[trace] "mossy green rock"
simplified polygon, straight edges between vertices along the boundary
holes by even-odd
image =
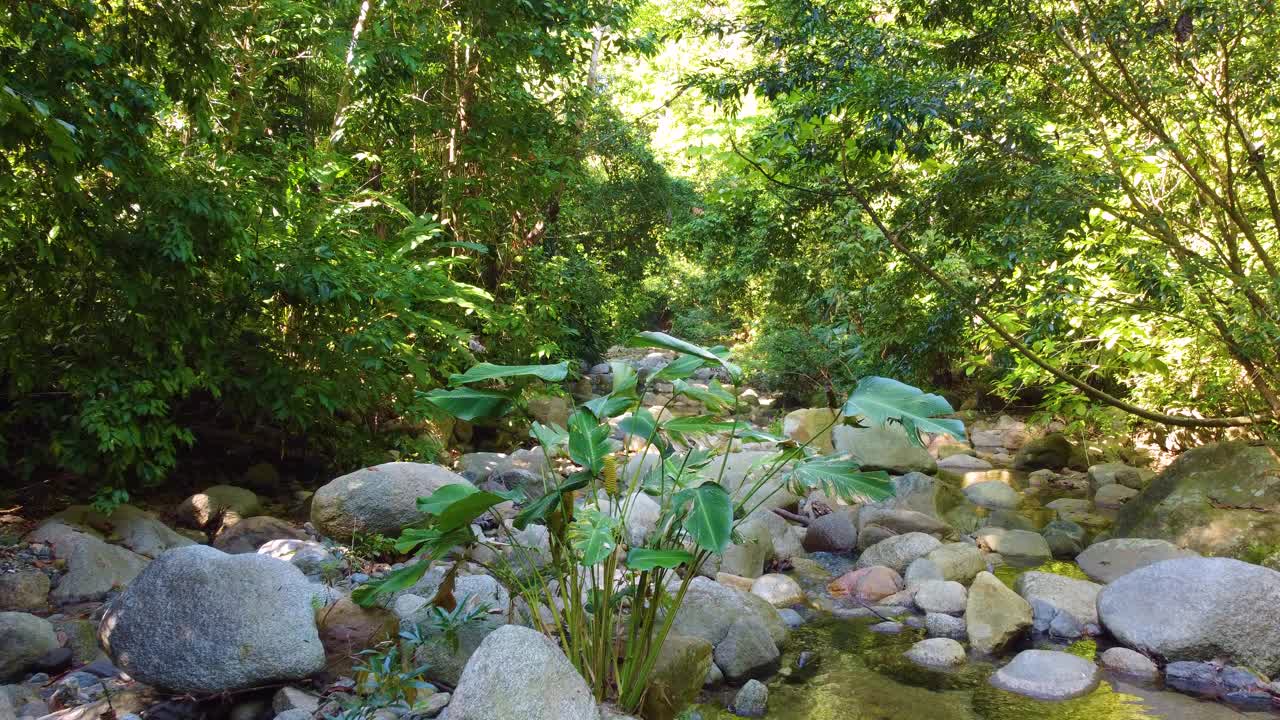
[[[1280,543],[1280,455],[1271,447],[1240,442],[1214,443],[1188,451],[1178,458],[1139,495],[1121,509],[1113,529],[1113,536],[1156,538],[1208,555],[1240,557],[1250,545],[1274,546]]]
[[[666,638],[650,677],[649,687],[644,700],[644,717],[650,720],[673,720],[683,708],[692,703],[697,696],[712,662],[712,645],[704,639],[672,634]]]

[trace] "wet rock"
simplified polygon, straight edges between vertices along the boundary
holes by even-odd
[[[1028,441],[1020,448],[1014,458],[1013,464],[1016,469],[1023,470],[1052,469],[1057,470],[1069,464],[1074,447],[1072,443],[1063,435],[1059,433],[1052,433],[1044,437]]]
[[[851,571],[834,580],[827,588],[835,596],[851,595],[856,598],[869,602],[875,602],[895,594],[903,589],[903,582],[901,576],[891,568],[880,566],[872,566]]]
[[[292,565],[256,554],[228,555],[210,547],[194,545],[169,551],[153,562],[108,608],[100,629],[100,640],[115,663],[132,677],[149,685],[178,692],[215,693],[278,680],[290,680],[304,677],[324,667],[324,652],[316,629],[312,604],[314,589],[301,572]]]
[[[927,667],[953,667],[963,664],[966,659],[966,654],[962,645],[955,640],[943,637],[936,637],[917,642],[908,650],[904,653],[904,657],[915,664]]]
[[[757,619],[748,617],[735,620],[723,640],[714,647],[714,661],[729,682],[736,683],[749,678],[764,678],[776,672],[780,657],[780,651],[770,635],[769,629]]]
[[[357,532],[376,533],[393,536],[405,527],[422,520],[424,516],[416,507],[416,498],[429,496],[445,485],[467,483],[464,478],[438,465],[419,463],[394,462],[361,469],[333,480],[316,491],[312,501],[311,520],[317,530],[326,537],[346,538]]]
[[[324,650],[326,669],[331,673],[342,675],[349,674],[358,660],[358,654],[386,640],[394,638],[399,628],[398,618],[390,611],[380,607],[363,608],[344,596],[316,613],[317,632]]]
[[[215,520],[220,520],[222,525],[229,525],[241,519],[259,514],[261,508],[261,504],[256,494],[247,489],[229,485],[216,485],[189,497],[180,504],[176,511],[176,515],[179,521],[191,527],[202,529],[207,527]]]
[[[971,647],[980,653],[993,654],[1005,648],[1032,626],[1031,606],[1021,597],[988,572],[980,572],[969,589],[966,613],[966,624]]]
[[[0,612],[0,681],[13,678],[33,668],[44,655],[58,648],[59,644],[53,626],[45,619],[23,612]]]
[[[1141,652],[1173,660],[1201,660],[1224,658],[1272,674],[1280,672],[1280,608],[1274,600],[1280,596],[1280,573],[1262,567],[1230,559],[1193,557],[1168,560],[1140,568],[1112,582],[1099,593],[1097,606],[1102,625],[1123,644]]]
[[[922,583],[915,591],[914,602],[919,609],[927,613],[939,613],[957,615],[966,612],[967,598],[967,591],[963,585],[954,581],[935,580]]]
[[[1048,633],[1055,636],[1073,639],[1083,634],[1098,634],[1099,622],[1096,608],[1097,596],[1102,586],[1094,583],[1051,573],[1037,572],[1027,572],[1020,575],[1015,582],[1015,589],[1031,606],[1033,613],[1033,626],[1036,631]]]
[[[1008,530],[1037,531],[1035,524],[1029,519],[1015,511],[999,509],[991,511],[983,520],[983,527],[998,528]]]
[[[1164,540],[1139,538],[1118,538],[1095,543],[1075,558],[1081,570],[1092,579],[1101,583],[1109,583],[1135,570],[1162,561],[1177,558],[1197,557],[1197,553],[1177,547]]]
[[[1093,690],[1098,684],[1097,667],[1090,661],[1070,653],[1042,650],[1026,650],[1021,652],[1008,664],[996,672],[991,678],[991,683],[999,688],[1041,700],[1062,700],[1083,695]]]
[[[449,720],[598,720],[599,712],[590,689],[558,647],[551,641],[536,631],[508,624],[489,635],[467,664],[447,710]]]
[[[1114,647],[1108,649],[1101,654],[1100,659],[1102,666],[1113,672],[1149,680],[1153,680],[1159,676],[1159,670],[1155,663],[1145,656],[1128,648],[1120,647]]]
[[[947,638],[959,641],[964,641],[968,638],[965,618],[935,613],[930,613],[925,616],[925,626],[926,632],[929,637]]]
[[[1100,487],[1095,493],[1094,502],[1097,507],[1104,508],[1119,508],[1138,495],[1138,491],[1123,485],[1113,484]]]
[[[941,542],[933,536],[918,532],[914,532],[885,539],[869,548],[859,556],[856,567],[861,568],[876,566],[882,566],[890,568],[900,575],[912,561],[925,556],[941,546]]]
[[[676,635],[668,635],[660,651],[650,676],[644,703],[644,715],[647,720],[673,720],[683,708],[694,701],[712,665],[712,645],[703,639]]]
[[[999,528],[985,528],[977,533],[977,539],[980,545],[999,554],[1012,564],[1032,566],[1041,564],[1052,558],[1052,553],[1045,538],[1038,533],[1024,530],[1006,530]]]
[[[803,541],[803,549],[808,552],[848,552],[858,545],[858,532],[849,512],[838,509],[828,514],[818,517],[811,522]]]
[[[980,550],[976,546],[966,543],[948,543],[931,551],[925,558],[935,565],[941,573],[943,579],[956,581],[968,586],[978,574],[986,569],[987,565]]]
[[[767,686],[755,679],[747,682],[735,695],[732,706],[732,711],[736,716],[749,718],[764,717],[766,712],[769,692]]]
[[[1022,498],[1019,492],[1002,481],[998,480],[988,480],[966,486],[963,492],[969,500],[980,507],[999,509],[1017,509],[1021,503]]]
[[[1054,558],[1073,558],[1083,551],[1086,532],[1079,524],[1068,520],[1056,519],[1045,525],[1041,532]]]

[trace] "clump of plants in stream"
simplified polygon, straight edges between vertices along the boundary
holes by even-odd
[[[564,451],[579,469],[562,479],[547,470],[542,495],[527,500],[520,492],[480,490],[469,484],[448,485],[417,502],[429,519],[422,526],[406,529],[396,544],[399,552],[419,554],[419,561],[355,592],[356,601],[370,606],[382,595],[414,586],[437,559],[453,558],[433,602],[447,612],[457,606],[452,581],[472,549],[483,544],[495,551],[494,575],[528,606],[528,622],[558,641],[600,701],[612,700],[627,713],[640,709],[654,664],[691,582],[709,556],[723,552],[733,540],[736,525],[785,490],[801,495],[815,489],[847,500],[883,498],[892,493],[887,473],[863,471],[856,458],[819,455],[810,448],[761,431],[738,419],[738,394],[714,380],[702,387],[686,380],[701,367],[715,367],[737,387],[741,373],[723,348],[707,349],[658,332],[638,334],[629,345],[675,350],[677,359],[644,381],[626,364],[614,363],[612,392],[580,405],[571,415],[566,428],[534,424],[531,433],[548,459]],[[451,387],[427,394],[432,402],[461,419],[500,415],[515,407],[523,384],[531,379],[560,383],[569,375],[567,362],[554,365],[520,366],[478,365],[451,379]],[[917,443],[921,432],[944,432],[964,437],[960,421],[937,418],[952,411],[944,399],[885,378],[865,378],[832,423],[854,416],[875,423],[900,423]],[[644,408],[645,382],[669,381],[678,395],[700,401],[708,414],[682,418]],[[725,475],[733,441],[775,441],[779,450],[741,479]],[[641,541],[628,532],[625,520],[644,494],[661,508],[656,527]],[[662,458],[646,471],[644,462],[631,472],[621,469],[611,439],[614,421],[624,435],[622,444],[648,456],[654,448]],[[518,540],[516,532],[538,523],[548,529],[550,558],[536,573],[535,550]],[[472,529],[482,516],[491,516],[501,538],[489,540]],[[524,505],[509,525],[499,516],[495,507],[510,500]]]

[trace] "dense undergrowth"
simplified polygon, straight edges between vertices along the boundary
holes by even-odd
[[[656,326],[700,342],[734,344],[749,382],[783,392],[791,404],[820,404],[861,376],[888,375],[947,393],[957,405],[1018,403],[1081,425],[1115,420],[1099,401],[1012,349],[997,328],[1071,376],[1126,402],[1177,416],[1252,415],[1253,433],[1268,433],[1276,399],[1279,206],[1274,185],[1276,14],[1266,3],[1169,4],[1121,0],[1086,7],[989,3],[691,3],[684,0],[454,3],[340,0],[163,1],[148,3],[34,2],[9,5],[0,16],[0,466],[7,477],[126,488],[163,482],[197,456],[232,465],[283,459],[325,472],[389,457],[433,459],[446,448],[424,394],[474,362],[597,361],[613,342]]]

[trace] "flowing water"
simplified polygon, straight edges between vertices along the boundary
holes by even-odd
[[[1162,718],[1170,720],[1235,720],[1274,717],[1268,714],[1243,715],[1226,706],[1108,675],[1090,695],[1062,702],[1037,701],[992,687],[987,680],[996,667],[984,662],[970,662],[954,671],[930,671],[906,661],[902,655],[924,632],[910,629],[898,634],[875,633],[868,629],[874,620],[819,619],[794,631],[783,659],[784,674],[770,680],[767,720],[1143,720]],[[704,720],[727,720],[735,716],[723,709],[732,695],[728,693],[711,698],[697,710]],[[1071,645],[1070,650],[1091,657],[1095,647],[1090,640]],[[815,657],[805,668],[796,669],[798,653],[808,651]]]
[[[1201,700],[1148,683],[1103,672],[1098,688],[1086,696],[1059,702],[1039,701],[995,688],[987,681],[998,666],[989,661],[973,659],[955,670],[941,671],[922,669],[901,656],[925,635],[923,630],[908,628],[897,634],[878,633],[868,629],[881,619],[840,619],[820,612],[807,624],[793,631],[782,659],[782,672],[768,681],[769,692],[767,720],[1149,720],[1262,720],[1276,716],[1270,713],[1243,713],[1223,704]],[[824,594],[826,581],[852,567],[850,558],[821,553],[798,565],[793,574],[813,600]],[[735,689],[714,693],[695,711],[705,720],[727,720],[736,717],[726,710]],[[1053,516],[1041,505],[1061,493],[1031,493],[1019,513],[1039,527]],[[1042,640],[1028,640],[1020,649],[1035,647],[1069,651],[1092,659],[1101,649],[1089,638],[1064,647]],[[1086,577],[1073,562],[1054,561],[1033,569],[1081,578]],[[1033,568],[1006,565],[995,569],[995,574],[1011,587],[1019,574]],[[976,527],[987,512],[962,502],[954,519],[969,517]],[[1003,479],[1021,491],[1026,488],[1024,474],[1004,472]],[[959,477],[947,479],[957,491],[967,483]],[[796,667],[801,653],[811,653],[805,667]]]

